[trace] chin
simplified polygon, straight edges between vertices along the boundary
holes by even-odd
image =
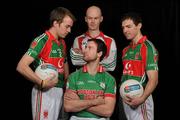
[[[127,41],[128,40],[131,40],[133,38],[126,36]]]

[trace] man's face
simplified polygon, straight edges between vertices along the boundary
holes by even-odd
[[[137,27],[131,19],[127,19],[122,22],[122,26],[123,34],[125,35],[126,39],[131,40],[133,40],[137,35],[139,31],[140,33],[140,28],[138,23]]]
[[[102,22],[103,18],[101,15],[101,14],[100,10],[95,8],[91,8],[90,10],[89,8],[86,14],[85,20],[88,26],[88,29],[91,30],[99,30],[100,24]]]
[[[87,45],[84,51],[84,60],[87,62],[93,61],[97,60],[98,55],[97,50],[97,44],[95,42],[91,41],[90,40],[87,44]]]
[[[64,38],[68,35],[68,33],[72,32],[71,31],[71,27],[73,26],[73,21],[69,16],[65,16],[62,22],[61,24],[60,22],[58,29],[57,27],[58,35],[59,37]]]

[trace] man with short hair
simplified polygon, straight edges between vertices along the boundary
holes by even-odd
[[[97,39],[101,39],[106,44],[107,48],[107,52],[104,58],[101,62],[101,63],[104,67],[106,71],[114,71],[114,70],[116,66],[116,62],[117,52],[116,44],[114,39],[106,35],[101,31],[100,30],[100,25],[103,20],[103,15],[102,17],[101,9],[97,6],[90,6],[87,10],[86,12],[85,21],[87,24],[88,28],[87,32],[75,38],[72,48],[70,51],[71,60],[73,64],[73,65],[77,66],[81,66],[87,63],[83,59],[83,52],[87,44],[87,40],[93,38]]]
[[[123,74],[121,79],[121,83],[129,79],[133,79],[138,81],[142,84],[144,88],[144,92],[142,96],[136,98],[132,98],[128,96],[127,95],[127,99],[123,99],[125,112],[128,120],[154,120],[154,108],[153,99],[151,94],[155,89],[158,83],[158,53],[153,44],[148,40],[146,36],[142,35],[141,31],[142,25],[142,20],[139,14],[132,12],[131,12],[124,14],[124,15],[121,20],[121,25],[123,32],[127,40],[131,40],[130,44],[126,47],[123,49],[122,58],[124,68],[123,69]]]
[[[113,113],[116,101],[116,82],[114,78],[107,72],[105,72],[104,68],[100,63],[100,62],[104,57],[106,54],[107,49],[105,44],[102,40],[96,39],[91,39],[87,41],[87,45],[84,50],[83,56],[85,56],[83,58],[86,62],[86,64],[81,68],[75,72],[71,74],[70,75],[67,82],[67,88],[64,97],[64,103],[65,111],[68,112],[72,112],[72,116],[71,116],[70,120],[109,120],[109,118],[112,114]]]
[[[75,18],[71,12],[67,9],[63,7],[58,7],[53,10],[52,11],[50,15],[50,26],[49,30],[47,30],[41,35],[35,38],[32,42],[29,49],[27,51],[23,56],[19,62],[17,66],[17,71],[29,80],[35,84],[35,85],[32,90],[32,106],[33,120],[57,120],[59,115],[59,114],[62,104],[63,89],[65,82],[69,74],[69,70],[67,61],[66,52],[66,45],[64,39],[68,34],[70,31],[71,33],[71,28],[75,19]],[[45,63],[49,63],[54,65],[58,70],[58,74],[59,72],[58,78],[54,79],[49,79],[43,80],[36,75],[34,71],[30,66],[33,62],[34,64],[34,69],[41,64]]]

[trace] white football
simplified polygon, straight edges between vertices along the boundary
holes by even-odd
[[[45,63],[40,65],[39,65],[35,70],[36,75],[42,79],[43,80],[47,79],[48,78],[53,79],[58,77],[58,69],[53,65],[49,63]]]
[[[126,99],[126,97],[127,95],[132,98],[138,97],[142,96],[142,95],[144,91],[143,87],[140,82],[139,82],[136,80],[130,79],[125,81],[121,84],[120,89],[120,93],[121,97]]]

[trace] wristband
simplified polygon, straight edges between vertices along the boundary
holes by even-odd
[[[43,86],[44,80],[41,80],[40,89],[43,89]]]

